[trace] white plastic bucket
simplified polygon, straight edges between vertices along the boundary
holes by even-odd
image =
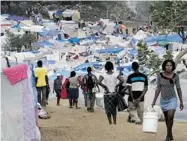
[[[104,102],[103,94],[99,93],[97,94],[96,95],[96,106],[101,107],[103,108]]]
[[[159,105],[156,105],[153,107],[154,111],[158,114],[158,119],[160,119],[161,118],[163,113],[162,110]]]
[[[146,112],[145,114],[144,112],[143,123],[143,132],[152,133],[156,133],[157,132],[158,124],[158,114],[155,112]]]

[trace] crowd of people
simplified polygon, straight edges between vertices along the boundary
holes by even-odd
[[[139,71],[139,65],[137,62],[133,62],[132,65],[133,72],[126,79],[121,72],[119,74],[114,71],[114,66],[112,62],[108,61],[105,65],[106,72],[101,74],[98,79],[92,72],[92,68],[90,67],[87,68],[87,73],[84,77],[76,76],[76,71],[72,71],[70,74],[69,80],[66,86],[69,102],[69,108],[73,108],[80,109],[78,105],[79,92],[79,88],[81,88],[84,95],[85,101],[85,106],[88,112],[94,112],[94,109],[96,97],[96,93],[100,92],[100,88],[104,89],[104,106],[105,112],[107,116],[109,124],[117,124],[117,112],[125,110],[127,108],[128,114],[129,112],[128,121],[131,123],[142,124],[143,120],[144,104],[144,98],[146,93],[148,89],[148,80],[147,76]],[[164,141],[169,141],[173,140],[173,136],[172,131],[173,121],[176,109],[178,104],[177,101],[177,96],[175,91],[175,87],[176,87],[180,103],[180,110],[183,110],[184,106],[183,104],[182,93],[180,86],[179,76],[175,71],[175,63],[171,60],[165,60],[162,65],[162,69],[163,71],[158,74],[157,79],[157,88],[155,92],[155,96],[151,105],[154,106],[160,93],[161,93],[160,106],[164,113],[167,130],[166,140]],[[38,101],[41,105],[45,107],[47,103],[48,98],[47,94],[50,90],[49,85],[47,74],[47,70],[42,67],[42,61],[37,62],[38,67],[36,69],[35,67],[36,86],[38,93]],[[53,92],[56,92],[57,102],[58,107],[60,103],[62,84],[61,75],[57,73],[57,77],[54,81],[54,85]],[[126,94],[129,95],[127,105],[123,98]],[[118,103],[124,102],[124,106],[122,106]],[[119,102],[119,97],[121,100]]]

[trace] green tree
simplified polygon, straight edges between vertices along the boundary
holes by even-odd
[[[148,60],[150,52],[146,43],[141,40],[142,41],[139,41],[138,45],[137,43],[138,49],[137,48],[138,53],[137,58],[139,62],[140,65],[145,66],[146,65],[146,61]]]
[[[16,35],[12,33],[8,33],[7,40],[8,51],[15,51],[20,52],[21,51],[22,43],[22,39],[21,35]]]
[[[177,32],[182,39],[183,41],[183,43],[185,43],[187,39],[187,35],[185,35],[185,27],[187,27],[187,1],[156,1],[158,2],[153,2],[151,6],[150,7],[150,11],[152,15],[152,21],[156,23],[155,26],[156,26],[160,29],[170,29],[168,30],[173,31]],[[178,54],[175,58],[175,61],[176,65],[179,63],[181,58],[186,54],[187,54],[187,48],[186,48]]]
[[[160,72],[161,68],[162,61],[157,54],[153,52],[152,54],[151,52],[149,58],[147,62],[147,66],[150,70],[149,76],[150,75],[151,76],[155,74],[158,74]]]
[[[26,48],[27,49],[32,50],[32,43],[36,42],[37,40],[36,35],[32,33],[28,32],[29,33],[26,33],[23,35],[21,40],[23,41],[21,41],[22,43]]]
[[[25,48],[31,50],[32,50],[32,43],[36,42],[37,40],[35,34],[30,33],[26,33],[22,35],[16,35],[12,33],[8,33],[7,44],[9,52],[10,51],[14,51],[21,52],[22,45],[23,46],[27,47]]]
[[[166,54],[163,55],[163,59],[165,60],[169,60],[167,59],[172,60],[173,60],[173,56],[174,57],[171,51],[166,51]]]
[[[182,38],[184,44],[187,38],[187,36],[184,34],[185,28],[183,25],[186,24],[187,20],[187,2],[185,1],[156,1],[158,2],[153,2],[151,6],[150,7],[150,11],[152,15],[152,19],[156,24],[154,25],[160,28],[158,29],[166,29],[172,31],[177,31],[180,37]]]

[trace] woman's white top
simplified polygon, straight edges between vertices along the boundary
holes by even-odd
[[[118,73],[109,74],[105,73],[104,72],[103,79],[104,77],[103,83],[104,81],[104,86],[105,84],[108,88],[110,93],[115,92],[115,87],[118,83],[119,82],[117,78],[118,77]]]

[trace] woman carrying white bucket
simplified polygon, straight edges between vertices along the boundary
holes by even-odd
[[[179,77],[175,72],[174,74],[175,67],[175,63],[171,60],[165,60],[162,65],[162,70],[164,71],[160,73],[157,78],[157,88],[155,92],[155,96],[153,101],[152,106],[154,106],[158,97],[161,91],[160,105],[164,113],[167,130],[167,135],[165,141],[169,141],[173,140],[172,128],[173,124],[174,115],[177,107],[177,98],[174,86],[176,86],[176,87],[180,102],[180,110],[183,110],[184,106],[183,107],[182,92],[180,86]]]

